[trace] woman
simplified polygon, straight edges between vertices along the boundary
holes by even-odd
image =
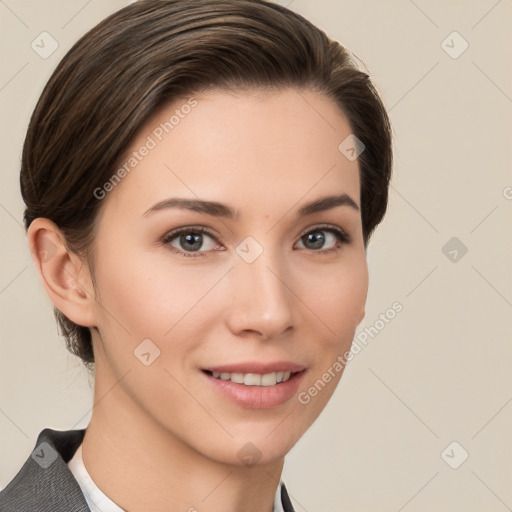
[[[321,413],[339,382],[357,325],[363,320],[368,281],[365,247],[386,210],[392,157],[389,120],[368,75],[358,69],[346,50],[300,16],[280,6],[260,0],[144,0],[116,12],[84,36],[64,57],[43,91],[28,128],[22,157],[21,184],[29,246],[42,282],[55,307],[56,318],[69,348],[95,374],[94,409],[87,429],[66,431],[42,430],[30,458],[0,495],[1,510],[184,511],[293,511],[281,474],[286,454]]]

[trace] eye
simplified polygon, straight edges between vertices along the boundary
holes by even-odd
[[[351,239],[347,233],[339,228],[326,225],[324,226],[318,226],[312,230],[310,230],[300,237],[299,242],[306,246],[305,249],[312,249],[312,252],[320,254],[330,253],[334,251],[339,251],[343,245],[350,243]],[[329,247],[325,248],[326,243]]]
[[[162,241],[162,243],[168,246],[172,252],[187,257],[201,257],[206,255],[204,253],[215,248],[216,244],[215,235],[207,228],[201,226],[199,227],[190,227],[177,229],[167,234]],[[199,251],[205,244],[205,238],[208,239],[204,251]],[[172,248],[178,249],[173,251]]]
[[[191,226],[174,230],[166,234],[162,241],[173,253],[181,255],[185,257],[205,257],[209,251],[213,250],[217,247],[222,247],[217,244],[216,235],[206,227],[202,226],[195,227]],[[300,248],[308,249],[315,254],[324,254],[339,251],[343,245],[349,244],[351,240],[350,236],[341,229],[337,227],[327,225],[317,227],[308,231],[299,237],[299,242],[304,246]],[[216,250],[224,250],[226,249],[220,248]],[[324,248],[327,243],[328,247]]]

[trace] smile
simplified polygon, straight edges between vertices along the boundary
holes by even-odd
[[[236,369],[227,367],[221,368],[203,369],[201,373],[214,391],[238,406],[249,409],[267,409],[282,405],[290,401],[297,392],[306,372],[303,367],[289,365],[287,370],[282,369],[282,364],[270,366],[280,366],[281,368],[274,371],[266,365],[262,365],[257,369],[251,363],[252,368],[235,368],[239,371],[226,372],[218,370]],[[244,369],[247,373],[242,373]]]
[[[280,371],[263,374],[251,373],[237,373],[215,372],[205,371],[210,375],[217,379],[228,381],[239,384],[243,384],[247,386],[272,386],[289,380],[292,373],[289,371]]]

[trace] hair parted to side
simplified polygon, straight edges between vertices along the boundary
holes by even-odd
[[[44,217],[53,221],[63,232],[67,247],[93,265],[91,258],[95,225],[102,202],[95,197],[94,191],[108,181],[137,131],[157,107],[181,97],[212,89],[240,91],[245,89],[294,87],[313,89],[331,98],[347,116],[353,133],[366,146],[359,158],[363,236],[366,243],[386,212],[392,164],[391,129],[386,111],[367,74],[358,68],[348,51],[303,17],[279,5],[263,0],[141,0],[114,13],[83,36],[62,59],[44,89],[31,118],[23,148],[20,178],[21,192],[26,205],[24,219],[26,230],[35,218]],[[90,329],[74,324],[54,307],[56,319],[69,351],[78,356],[90,371],[95,366]]]

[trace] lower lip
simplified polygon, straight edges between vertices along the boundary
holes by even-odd
[[[253,409],[262,409],[275,407],[283,404],[290,400],[296,393],[305,372],[304,370],[294,374],[287,381],[270,386],[248,386],[236,383],[226,380],[218,379],[204,372],[201,372],[215,388],[222,394],[233,402],[242,407]]]

